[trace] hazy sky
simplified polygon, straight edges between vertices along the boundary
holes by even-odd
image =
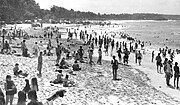
[[[172,14],[179,14],[180,16],[180,0],[34,0],[44,9],[48,9],[53,5],[55,5],[63,7],[67,9],[72,9],[82,11],[89,11],[97,13],[99,12],[102,13],[114,13],[118,14],[123,13],[153,13]]]

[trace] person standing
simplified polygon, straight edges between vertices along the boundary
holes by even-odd
[[[177,78],[177,90],[179,88],[178,83],[179,85],[179,67],[177,62],[175,62],[174,71],[174,87],[176,87],[175,83],[176,81]]]
[[[142,59],[142,54],[139,50],[138,52],[137,59],[138,59],[139,65],[141,65]]]
[[[137,63],[138,59],[137,60],[138,56],[138,52],[139,51],[135,50],[135,63]]]
[[[113,52],[114,46],[114,40],[112,40],[111,45],[111,57]]]
[[[43,59],[42,58],[42,54],[44,53],[40,52],[40,54],[38,58],[38,65],[37,69],[39,72],[38,76],[41,77],[42,75],[41,70],[42,72],[42,63],[43,65],[42,61]]]
[[[122,58],[121,54],[122,52],[120,47],[117,51],[120,64],[122,62]]]
[[[57,46],[56,51],[56,57],[57,55],[56,63],[57,67],[59,64],[59,60],[61,59],[61,55],[62,51],[61,46],[62,43],[59,43],[61,44]]]
[[[116,45],[116,51],[119,47],[119,42],[117,40]]]
[[[123,60],[124,58],[124,64],[127,63],[128,65],[128,61],[130,53],[127,48],[125,48],[124,55]]]
[[[43,105],[41,101],[40,103],[37,98],[37,94],[35,90],[32,90],[28,92],[28,99],[30,99],[30,102],[26,105]]]
[[[83,61],[83,57],[84,51],[81,45],[78,51],[79,56],[80,58],[80,62],[82,62]]]
[[[172,77],[173,76],[172,69],[171,61],[169,60],[166,66],[167,66],[165,73],[166,75],[165,74],[166,80],[167,87],[168,86],[170,86],[170,80]]]
[[[23,92],[27,93],[26,94],[31,90],[30,86],[29,81],[28,79],[25,79],[26,84],[23,90]]]
[[[27,50],[26,43],[25,45],[26,40],[23,40],[23,42],[21,44],[22,56],[25,57],[26,55],[26,48]]]
[[[97,64],[98,64],[102,65],[102,52],[101,48],[99,48],[98,53],[99,57],[98,58]]]
[[[31,90],[39,91],[37,79],[36,77],[35,77],[31,79]]]
[[[159,73],[161,73],[162,61],[162,60],[159,52],[157,57],[156,55],[156,59],[157,63],[156,61],[157,71]]]
[[[0,105],[5,105],[4,93],[2,91],[0,87]]]
[[[52,46],[50,38],[49,41],[47,45],[48,55],[49,57],[51,54],[51,52]]]
[[[118,62],[115,58],[115,56],[113,56],[113,60],[111,61],[113,73],[113,80],[117,80],[117,74],[118,66]]]
[[[105,47],[105,55],[108,56],[108,44],[106,44]]]
[[[152,58],[151,60],[153,63],[154,59],[154,51],[152,51]]]
[[[93,50],[91,47],[88,52],[89,58],[89,64],[92,65],[93,61],[92,62]]]
[[[36,56],[38,56],[38,53],[40,49],[37,42],[35,42],[35,44],[33,48],[34,53],[32,53]]]
[[[26,105],[26,96],[25,92],[21,91],[19,91],[18,94],[18,100],[17,105]]]
[[[5,105],[8,105],[9,99],[10,101],[10,105],[12,105],[14,97],[14,93],[15,95],[14,90],[16,88],[14,83],[11,79],[11,77],[12,76],[8,75],[6,77],[6,83],[4,84],[5,86],[6,96],[6,100]]]

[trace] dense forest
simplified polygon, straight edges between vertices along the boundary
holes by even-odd
[[[56,21],[62,20],[83,20],[87,19],[92,20],[113,20],[111,19],[120,20],[167,20],[169,19],[180,20],[180,15],[171,15],[153,14],[140,13],[130,14],[99,14],[101,13],[96,14],[92,12],[88,12],[74,11],[73,9],[69,10],[66,9],[62,7],[54,6],[51,7],[50,10],[45,10],[40,8],[39,4],[34,1],[36,0],[0,0],[0,21],[5,21],[6,23],[11,22],[28,20],[41,19],[45,22],[49,21],[49,19],[52,19]]]

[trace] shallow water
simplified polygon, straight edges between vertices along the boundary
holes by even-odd
[[[176,48],[180,49],[180,21],[125,21],[120,23],[123,27],[123,31],[129,34],[129,35],[142,41],[149,42],[147,43],[151,42],[153,46],[162,46],[160,47],[168,46],[169,48],[178,49]]]

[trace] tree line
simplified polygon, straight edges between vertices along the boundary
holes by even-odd
[[[69,10],[62,7],[54,6],[51,7],[50,10],[41,9],[38,3],[35,2],[35,0],[0,0],[0,21],[5,21],[7,24],[8,22],[21,21],[28,20],[41,19],[45,22],[49,21],[49,19],[54,19],[52,20],[59,21],[60,19],[69,20],[77,20],[75,19],[82,20],[87,20],[85,19],[94,20],[113,20],[111,19],[118,20],[166,20],[171,19],[180,20],[180,15],[165,15],[161,14],[145,13],[126,14],[102,14],[98,13],[98,14],[92,12],[88,12],[74,11],[73,9]]]

